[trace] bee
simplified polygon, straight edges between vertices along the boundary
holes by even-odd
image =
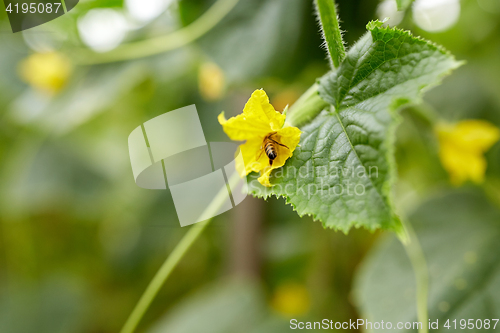
[[[262,147],[260,148],[262,149],[258,159],[261,157],[263,152],[265,152],[269,160],[269,165],[272,166],[273,162],[277,157],[278,156],[278,152],[277,145],[281,146],[287,149],[289,149],[287,146],[280,143],[273,139],[273,136],[277,134],[274,132],[269,134],[264,138]]]

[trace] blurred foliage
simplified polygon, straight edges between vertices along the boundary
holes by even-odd
[[[429,315],[432,322],[439,320],[441,328],[437,332],[455,332],[461,329],[447,329],[443,327],[447,320],[474,319],[474,323],[479,319],[495,319],[499,316],[500,298],[498,286],[500,282],[499,258],[500,244],[498,240],[500,229],[500,211],[490,205],[481,193],[471,190],[452,193],[444,193],[430,199],[415,211],[410,218],[426,256],[430,276]],[[413,322],[417,320],[415,316],[415,286],[413,272],[403,247],[394,237],[380,241],[363,266],[355,288],[356,298],[365,316],[370,320],[385,320],[395,322]],[[397,332],[417,332],[417,330],[392,330],[386,331]],[[453,207],[453,209],[443,209],[443,207]]]
[[[251,91],[262,87],[282,105],[293,103],[328,67],[310,0],[243,0],[222,22],[198,41],[183,48],[147,58],[89,66],[73,63],[73,72],[59,94],[46,94],[24,83],[19,72],[20,63],[35,52],[51,50],[70,55],[85,46],[78,35],[77,20],[95,7],[110,7],[125,12],[123,1],[83,1],[70,13],[41,26],[12,35],[2,4],[0,10],[0,223],[0,333],[117,332],[162,262],[186,231],[179,226],[169,191],[145,191],[134,184],[128,156],[127,136],[139,124],[166,111],[196,103],[208,142],[227,140],[215,118],[224,109],[228,118],[240,112]],[[378,235],[355,229],[348,236],[324,229],[307,218],[301,219],[281,200],[269,199],[259,213],[263,218],[258,246],[261,266],[256,281],[224,282],[231,278],[232,234],[236,212],[220,215],[177,268],[140,324],[140,331],[196,332],[206,330],[235,332],[233,321],[248,322],[248,332],[287,332],[289,318],[271,308],[273,296],[284,284],[293,283],[310,294],[310,309],[301,319],[341,321],[358,318],[351,291],[355,271]],[[460,21],[447,32],[432,34],[415,27],[409,18],[401,26],[442,45],[468,64],[427,95],[424,104],[403,110],[403,121],[397,132],[397,158],[400,181],[397,186],[397,208],[410,213],[432,196],[451,191],[450,197],[433,200],[417,210],[414,220],[430,264],[452,257],[448,265],[460,264],[469,230],[475,230],[484,243],[498,233],[498,205],[500,201],[500,143],[496,143],[486,155],[488,166],[485,183],[474,188],[477,195],[456,194],[438,158],[438,143],[425,113],[431,110],[449,122],[470,118],[484,119],[500,127],[500,12],[485,8],[485,0],[463,0]],[[151,22],[128,31],[124,43],[169,33],[194,21],[214,3],[210,0],[180,0]],[[365,32],[366,22],[375,17],[377,0],[341,0],[338,5],[347,44],[351,45]],[[405,256],[399,248],[388,252],[379,249],[395,245],[393,240],[383,239],[362,271],[369,276],[378,272],[374,259],[392,267],[396,259],[399,288],[413,288]],[[210,61],[222,69],[226,80],[224,95],[217,101],[205,100],[199,91],[199,67]],[[452,306],[467,290],[444,299],[435,293],[452,291],[436,284],[431,291],[431,315],[440,314],[439,303],[446,300]],[[401,307],[406,318],[414,317],[410,305]],[[458,271],[450,270],[449,282],[460,277]],[[437,213],[434,218],[423,213],[429,207]],[[494,241],[477,250],[495,249]],[[388,286],[382,283],[372,286],[379,292]],[[485,274],[480,269],[472,275],[479,280]],[[438,275],[433,281],[447,282]],[[491,259],[485,256],[477,265]],[[371,312],[367,304],[360,309]],[[440,244],[432,246],[434,237]]]

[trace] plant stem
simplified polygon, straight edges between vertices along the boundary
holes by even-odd
[[[201,234],[208,224],[211,222],[212,218],[198,223],[191,227],[167,258],[151,281],[122,328],[121,333],[133,333],[143,316],[162,286],[180,261],[195,241]],[[223,186],[202,215],[214,216],[225,200],[227,196],[227,187]],[[233,187],[240,179],[239,175],[235,172],[228,182]]]
[[[418,321],[422,323],[422,328],[417,331],[420,333],[428,333],[428,294],[429,280],[427,264],[424,253],[417,236],[411,225],[403,219],[406,230],[410,241],[402,242],[409,257],[414,271],[416,282],[416,293],[417,311]]]
[[[106,63],[141,58],[161,53],[179,48],[192,42],[204,35],[216,25],[235,7],[239,0],[219,0],[195,21],[189,25],[165,36],[161,36],[119,46],[113,50],[105,53],[97,53],[87,49],[79,49],[71,51],[71,56],[78,64],[87,65]]]
[[[412,114],[420,119],[428,125],[428,126],[433,127],[438,123],[442,121],[436,111],[429,105],[425,103],[421,103],[421,104],[409,107],[409,111],[413,113]]]
[[[318,93],[318,85],[314,84],[295,102],[287,113],[287,123],[292,126],[300,126],[304,124],[313,119],[316,115],[327,107],[329,104],[322,99],[321,98]]]
[[[321,24],[321,28],[330,58],[332,68],[337,68],[341,64],[345,57],[346,53],[343,40],[342,39],[342,33],[340,29],[336,6],[334,0],[315,0],[315,3],[317,11],[317,15]]]
[[[65,3],[65,0],[61,0],[61,3],[63,7],[64,13],[67,13],[67,7]]]

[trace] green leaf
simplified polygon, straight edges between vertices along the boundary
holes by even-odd
[[[396,0],[397,4],[397,7],[398,11],[403,11],[407,9],[413,1],[414,0]]]
[[[225,280],[209,285],[183,299],[147,330],[148,333],[163,333],[167,332],[186,333],[279,333],[290,332],[288,320],[273,313],[269,313],[263,288],[251,281],[234,279]],[[192,320],[194,315],[197,320]]]
[[[211,333],[225,333],[242,332],[241,327],[246,327],[245,331],[250,331],[249,328],[253,328],[266,319],[265,310],[265,300],[262,289],[257,285],[250,282],[235,280],[226,280],[221,283],[213,284],[184,299],[155,324],[148,332],[153,333],[175,332],[192,333],[198,332]],[[195,316],[196,320],[191,319]]]
[[[321,30],[331,62],[332,68],[336,68],[341,64],[344,59],[346,54],[341,32],[335,4],[334,0],[316,0],[315,2],[318,18],[321,24]]]
[[[286,197],[288,203],[292,204],[301,216],[307,214],[323,222],[324,226],[346,232],[353,226],[374,230],[378,228],[387,229],[402,233],[402,225],[393,212],[390,194],[395,172],[393,157],[393,132],[397,123],[394,111],[405,104],[419,102],[421,90],[439,82],[440,78],[460,65],[450,54],[433,44],[412,36],[409,32],[383,27],[381,22],[371,22],[368,26],[369,32],[349,51],[345,60],[338,69],[321,79],[319,89],[321,97],[332,105],[330,110],[325,110],[309,124],[303,127],[300,145],[282,169],[275,170],[271,177],[272,188],[263,188],[253,181],[249,184],[254,195],[266,197],[272,194]]]
[[[443,327],[447,320],[474,319],[491,319],[500,317],[500,241],[500,211],[489,203],[483,194],[471,192],[451,192],[430,200],[418,208],[409,218],[423,249],[429,273],[429,317],[432,323],[439,319],[439,329],[431,332],[464,332],[458,327],[449,330]],[[417,319],[415,296],[415,279],[410,261],[401,243],[394,237],[387,237],[380,240],[362,265],[355,280],[354,295],[362,317],[372,321],[413,322]],[[393,329],[386,332],[418,332],[415,330],[397,330]],[[490,329],[496,333],[500,330],[500,322],[494,331],[492,322]]]

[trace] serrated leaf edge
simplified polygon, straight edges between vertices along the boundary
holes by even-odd
[[[382,191],[387,191],[385,195],[388,207],[395,223],[386,230],[392,230],[402,239],[407,239],[407,233],[403,225],[394,210],[393,188],[397,179],[397,165],[395,159],[395,148],[394,144],[395,138],[395,132],[401,121],[398,111],[405,107],[422,103],[422,95],[430,89],[440,84],[444,78],[450,75],[452,71],[460,67],[466,63],[465,61],[457,61],[454,55],[444,47],[438,44],[414,35],[410,31],[392,27],[382,27],[384,22],[377,20],[369,22],[366,27],[369,33],[376,29],[391,31],[398,31],[410,37],[421,41],[434,48],[443,54],[450,57],[453,64],[448,70],[437,76],[437,80],[418,90],[417,99],[394,106],[390,106],[388,110],[393,120],[390,124],[385,137],[385,143],[387,143],[387,149],[386,158],[388,162],[388,170],[389,176],[387,182],[383,185]],[[302,212],[298,210],[295,204],[290,201],[290,197],[282,194],[277,194],[273,193],[260,195],[252,191],[250,192],[254,197],[266,199],[273,196],[277,198],[283,197],[286,204],[290,205],[295,212],[301,217],[310,216],[317,222],[321,222],[324,228],[328,228],[337,231],[343,231],[346,235],[353,226],[355,229],[363,228],[371,232],[377,231],[380,227],[376,226],[370,227],[363,225],[358,221],[350,221],[346,227],[340,227],[329,225],[319,219],[316,213],[312,213]],[[395,96],[391,102],[394,105],[399,100],[407,100],[405,96]]]

